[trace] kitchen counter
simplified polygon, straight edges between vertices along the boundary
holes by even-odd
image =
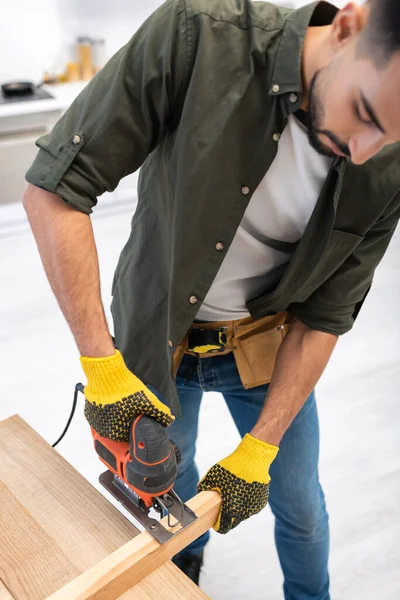
[[[35,143],[38,138],[50,132],[65,111],[84,88],[88,82],[81,81],[62,84],[43,86],[43,89],[52,95],[52,99],[39,99],[6,103],[0,105],[0,177],[2,184],[0,191],[0,205],[20,203],[26,187],[25,176],[26,171],[32,163],[37,152]]]
[[[45,85],[42,88],[54,97],[51,99],[33,100],[24,102],[14,102],[0,105],[0,118],[12,117],[16,117],[29,114],[58,111],[62,112],[68,108],[73,101],[85,87],[88,81],[78,81],[63,84]]]
[[[43,89],[52,95],[53,99],[34,100],[0,105],[0,179],[2,183],[0,190],[0,237],[5,234],[4,227],[8,232],[26,228],[26,217],[22,208],[21,201],[26,187],[25,174],[32,163],[37,152],[35,143],[38,138],[50,132],[58,120],[88,83],[87,80],[69,83],[43,86]],[[123,178],[114,193],[105,193],[102,197],[101,206],[110,210],[121,210],[127,201],[133,210],[136,203],[136,189],[138,172]]]

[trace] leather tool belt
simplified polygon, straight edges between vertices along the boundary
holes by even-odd
[[[233,353],[243,387],[247,389],[271,382],[277,353],[282,342],[288,331],[292,317],[288,312],[281,312],[275,315],[253,320],[250,316],[240,320],[213,322],[194,322],[175,351],[173,361],[173,373],[175,377],[184,354],[188,354],[202,359]]]

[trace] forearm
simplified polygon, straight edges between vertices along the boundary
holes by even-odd
[[[250,433],[255,437],[273,445],[279,446],[282,437],[318,382],[327,364],[337,342],[338,336],[317,331],[309,328],[298,320],[295,319],[279,350],[272,379],[269,388],[266,401],[256,425]]]
[[[56,195],[31,185],[25,194],[24,205],[38,248],[47,277],[61,309],[69,325],[81,354],[85,356],[98,357],[112,355],[115,351],[105,315],[101,298],[98,259],[91,221],[90,217],[72,208]]]

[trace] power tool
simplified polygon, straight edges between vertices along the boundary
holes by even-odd
[[[167,429],[156,420],[140,413],[133,420],[130,426],[129,442],[118,442],[102,437],[91,427],[91,431],[96,452],[107,470],[99,476],[99,481],[128,511],[131,515],[161,543],[163,543],[194,521],[197,517],[182,501],[172,489],[177,475],[177,465],[180,460],[180,452],[176,445],[168,437]],[[149,515],[152,508],[161,516],[168,516],[168,527],[172,529],[179,527],[176,533],[166,528],[156,519]],[[78,382],[75,389],[84,393],[84,386]],[[175,518],[175,522],[171,520],[171,515]]]

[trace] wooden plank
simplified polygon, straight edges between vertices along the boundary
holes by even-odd
[[[171,557],[215,524],[220,509],[221,497],[217,492],[202,492],[190,500],[187,504],[195,512],[198,517],[196,521],[164,544],[160,545],[149,533],[145,531],[58,591],[49,596],[47,600],[114,600]],[[163,518],[163,525],[167,526],[167,518]]]
[[[0,422],[0,527],[1,531],[0,558],[0,575],[8,592],[17,600],[42,600],[137,536],[138,530],[55,450],[17,415]],[[157,569],[131,590],[122,596],[123,600],[183,600],[208,598],[170,562]]]
[[[210,598],[172,563],[168,561],[163,566],[159,567],[124,594],[120,596],[120,600],[210,600]]]
[[[0,540],[7,540],[6,544],[0,544],[0,563],[2,567],[3,577],[7,577],[7,584],[17,598],[23,598],[26,594],[26,590],[38,590],[41,586],[40,579],[44,578],[50,581],[54,578],[59,582],[67,583],[76,572],[74,566],[63,553],[53,548],[53,542],[51,538],[35,520],[18,500],[12,494],[0,480],[0,504],[1,508],[0,531]]]
[[[11,595],[9,591],[2,580],[0,578],[0,600],[15,600],[15,597]]]

